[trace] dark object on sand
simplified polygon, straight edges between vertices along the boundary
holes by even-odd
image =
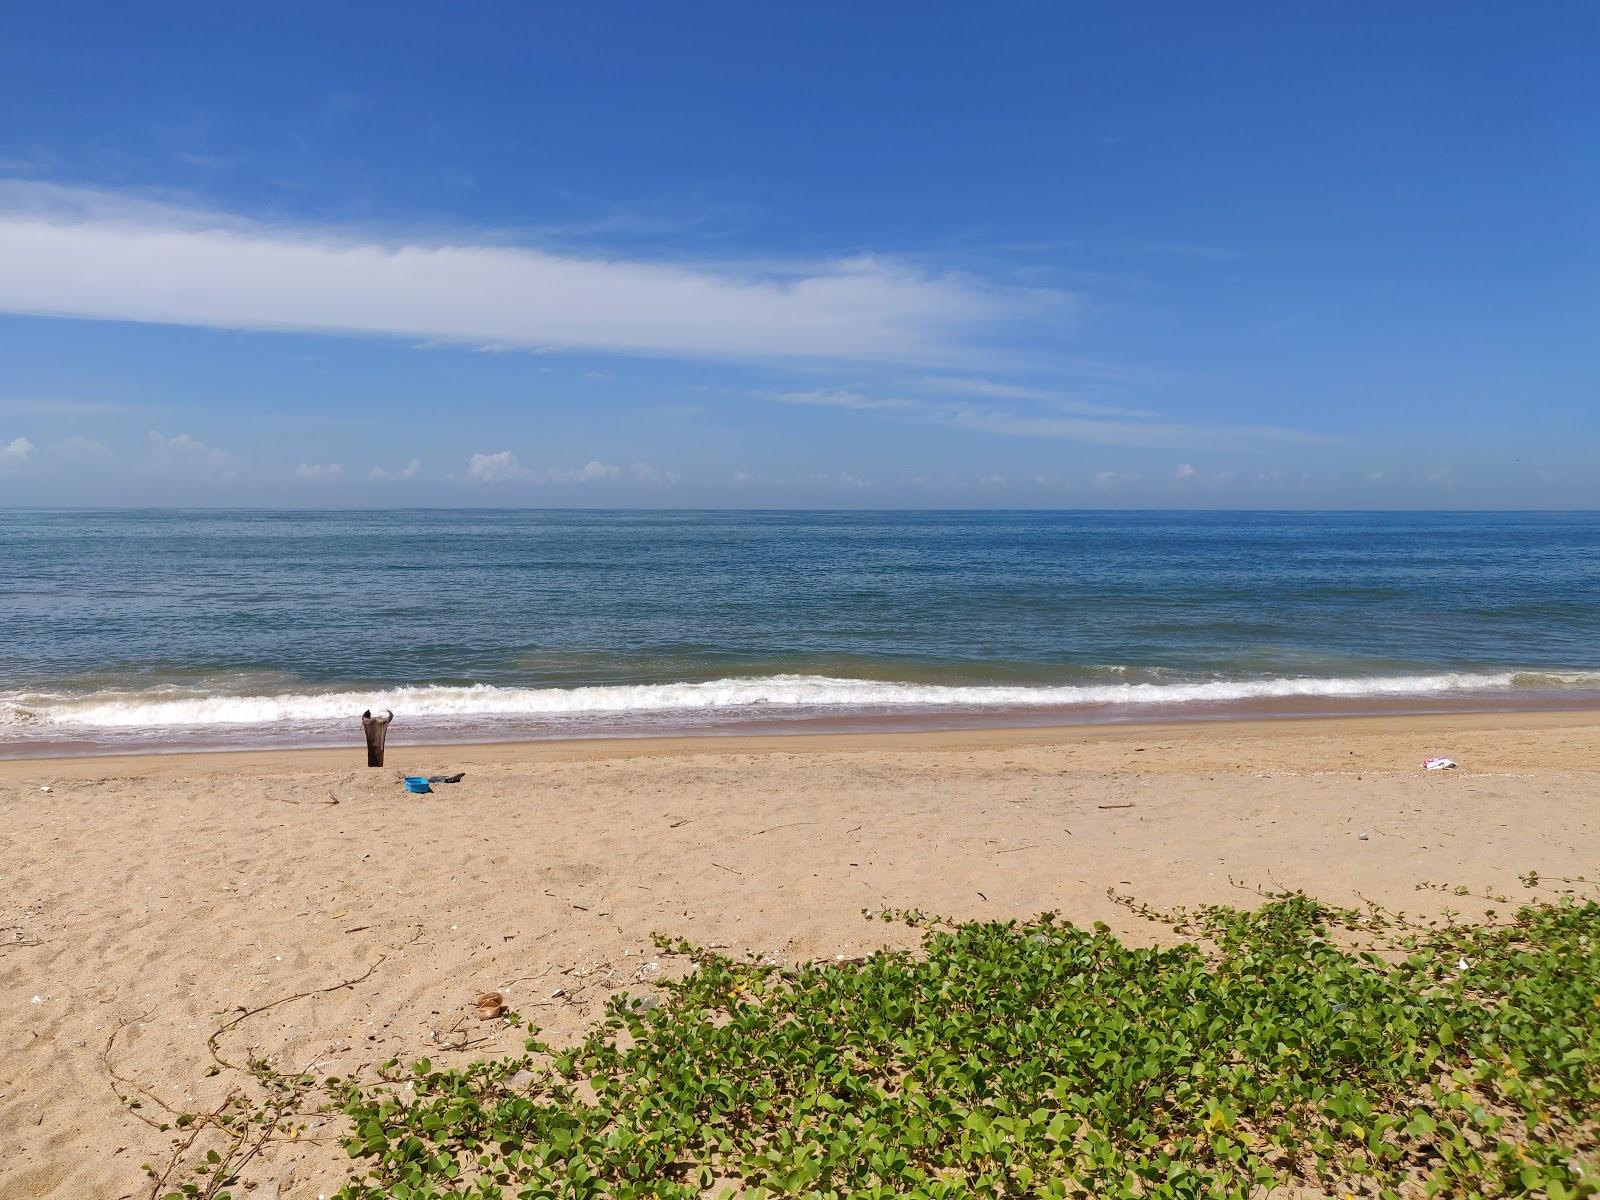
[[[435,775],[427,777],[427,782],[431,784],[450,784],[459,783],[464,777],[465,772],[460,772],[452,775]]]
[[[384,746],[387,728],[393,717],[392,711],[386,711],[382,717],[375,717],[369,709],[363,713],[361,718],[367,746],[367,763],[369,767],[382,767],[384,758]]]

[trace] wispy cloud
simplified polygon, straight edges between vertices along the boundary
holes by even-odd
[[[278,225],[113,191],[14,183],[0,187],[0,311],[227,328],[393,336],[469,345],[587,349],[718,358],[785,357],[949,363],[963,361],[991,323],[1062,310],[1072,298],[1061,292],[993,286],[967,276],[926,271],[886,258],[862,256],[818,263],[733,266],[606,258],[515,246],[486,238],[387,238],[336,227]]]
[[[1157,415],[1148,410],[1090,402],[1060,391],[974,377],[929,376],[920,381],[922,386],[946,393],[981,398],[1015,400],[1047,404],[1058,411],[1089,416],[1151,418]]]
[[[679,476],[676,472],[660,468],[644,462],[636,462],[630,466],[629,473],[633,479],[646,483],[667,486],[678,484]]]
[[[1143,410],[1084,406],[1109,415],[1091,415],[1063,410],[1058,394],[995,384],[993,395],[1036,400],[1046,411],[1019,411],[1013,407],[902,395],[879,396],[852,389],[821,389],[766,393],[768,399],[784,404],[845,409],[944,425],[969,431],[1024,437],[1051,438],[1109,445],[1185,448],[1196,445],[1224,444],[1236,448],[1290,443],[1315,444],[1338,440],[1327,434],[1266,425],[1199,424],[1160,420]]]
[[[702,415],[707,411],[707,406],[700,402],[683,402],[656,405],[653,411],[665,417],[676,419],[688,419]]]
[[[1210,243],[1152,240],[1121,240],[1081,236],[1051,237],[988,243],[986,248],[992,252],[1032,255],[1063,252],[1071,252],[1080,256],[1108,257],[1129,256],[1229,263],[1258,257],[1254,252],[1238,247]]]
[[[236,169],[246,161],[243,157],[234,155],[223,155],[191,150],[178,150],[173,152],[173,157],[178,161],[189,166],[221,171]]]
[[[104,464],[112,458],[112,452],[100,442],[75,434],[67,437],[56,443],[53,449],[57,457],[66,462],[76,464]]]
[[[846,389],[821,389],[817,390],[782,392],[774,394],[772,398],[783,404],[810,407],[826,407],[868,411],[923,411],[929,407],[922,401],[898,397],[873,397]]]
[[[1136,482],[1139,478],[1139,474],[1110,470],[1099,470],[1092,478],[1091,483],[1097,489],[1104,490],[1125,483]]]
[[[342,475],[342,466],[338,464],[312,464],[300,463],[295,470],[295,475],[302,480],[311,481],[323,481],[339,479]]]
[[[811,475],[807,481],[811,485],[848,491],[858,491],[877,487],[877,480],[859,477],[847,471],[818,472]]]
[[[1318,444],[1338,440],[1329,434],[1265,425],[1207,425],[1171,422],[1143,422],[1103,419],[1019,414],[1004,411],[967,409],[944,418],[948,424],[958,428],[1007,435],[1055,438],[1110,445],[1183,448],[1198,445],[1226,445],[1237,449],[1286,444]]]

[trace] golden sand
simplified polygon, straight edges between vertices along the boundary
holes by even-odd
[[[350,1076],[392,1057],[450,1062],[519,1048],[521,1032],[474,1018],[474,998],[491,990],[557,1040],[578,1033],[615,990],[646,988],[659,971],[652,931],[792,959],[853,954],[910,937],[898,927],[863,920],[861,910],[908,906],[969,919],[1051,910],[1150,937],[1107,888],[1159,905],[1254,901],[1253,887],[1306,888],[1333,902],[1369,898],[1416,913],[1473,904],[1417,885],[1434,882],[1522,896],[1521,873],[1594,876],[1600,864],[1600,713],[1519,714],[1004,731],[389,748],[390,768],[367,770],[362,749],[0,762],[0,1063],[0,1197],[133,1197],[148,1194],[139,1164],[164,1161],[171,1143],[117,1101],[111,1071],[176,1109],[210,1107],[238,1080],[208,1073],[207,1037],[238,1013],[296,993],[313,993],[242,1021],[220,1041],[229,1058],[263,1053],[282,1066]],[[348,1169],[333,1122],[314,1122],[309,1137],[256,1159],[233,1194],[299,1200],[334,1192]],[[460,771],[466,780],[423,797],[403,792],[401,774]],[[1440,753],[1461,768],[1424,773],[1420,761]]]

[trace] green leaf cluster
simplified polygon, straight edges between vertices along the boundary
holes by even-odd
[[[1592,1196],[1600,1189],[1600,904],[1568,898],[1525,906],[1507,921],[1424,930],[1279,893],[1255,911],[1207,907],[1172,921],[1185,940],[1164,948],[1130,947],[1101,925],[1085,931],[1046,915],[1029,921],[925,923],[921,950],[786,970],[675,946],[695,963],[658,1008],[640,1012],[620,997],[581,1045],[558,1051],[530,1039],[526,1056],[443,1070],[424,1060],[388,1084],[339,1084],[339,1102],[354,1125],[346,1146],[364,1170],[339,1193],[340,1200],[747,1196],[760,1197],[1253,1197],[1296,1187],[1373,1196]]]

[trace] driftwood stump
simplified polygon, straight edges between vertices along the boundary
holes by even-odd
[[[386,711],[383,716],[375,717],[369,709],[363,713],[361,718],[367,747],[367,766],[372,767],[382,767],[384,759],[384,747],[387,729],[393,718],[393,711]]]

